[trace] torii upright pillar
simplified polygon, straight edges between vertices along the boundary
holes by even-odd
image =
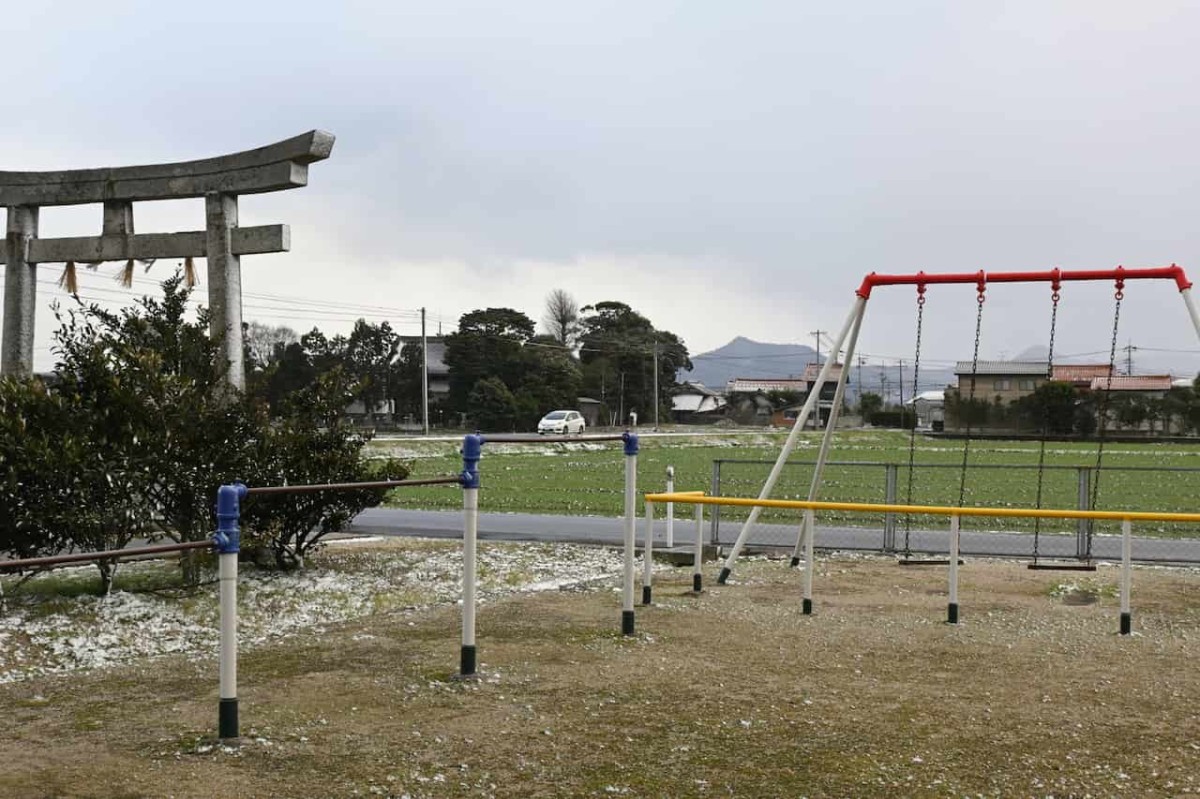
[[[288,251],[291,232],[286,224],[238,228],[238,198],[240,194],[261,193],[306,186],[309,164],[329,157],[334,143],[334,135],[316,130],[257,149],[212,158],[171,164],[49,172],[0,172],[0,206],[7,207],[7,235],[1,253],[5,266],[3,335],[0,345],[0,375],[28,375],[33,369],[37,268],[41,263],[72,262],[91,264],[107,261],[149,261],[160,258],[206,258],[212,335],[221,337],[228,364],[227,379],[232,387],[244,389],[240,259],[241,255]],[[206,230],[165,234],[134,234],[133,202],[204,197],[206,206]],[[38,213],[41,206],[103,203],[103,223],[100,237],[38,239]]]

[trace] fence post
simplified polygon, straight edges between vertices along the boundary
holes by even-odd
[[[239,736],[237,685],[237,593],[238,555],[240,548],[240,500],[246,496],[247,489],[244,484],[221,485],[217,495],[217,528],[212,538],[218,554],[219,588],[219,690],[218,737],[221,741],[236,744]]]
[[[896,464],[885,464],[885,504],[896,504],[897,481],[898,468]],[[883,537],[883,551],[888,552],[895,552],[896,521],[896,514],[892,512],[885,513]]]
[[[1121,635],[1131,635],[1131,619],[1130,596],[1132,545],[1131,522],[1128,518],[1122,522],[1122,556],[1120,594],[1120,626],[1119,630]]]
[[[717,505],[713,505],[710,514],[710,543],[714,546],[719,546],[719,528],[720,510],[721,506]],[[710,491],[711,496],[721,496],[721,460],[715,459],[713,462],[713,467]]]
[[[803,580],[802,614],[811,616],[813,609],[813,576],[815,568],[814,559],[814,541],[815,535],[812,534],[815,529],[814,511],[810,508],[803,511],[804,525],[810,532],[805,541],[805,564]]]
[[[674,514],[672,501],[666,504],[666,541],[665,546],[669,549],[674,547],[673,534],[673,528]],[[673,466],[667,466],[666,471],[666,493],[674,493],[674,470]]]
[[[959,620],[958,585],[959,546],[960,542],[960,518],[957,514],[951,517],[949,540],[949,596],[947,622],[951,624],[958,624]]]
[[[642,604],[648,606],[652,604],[652,584],[654,525],[654,507],[652,502],[645,502],[645,525],[643,559]]]
[[[621,624],[623,635],[632,636],[635,631],[634,595],[635,559],[636,495],[638,438],[636,434],[626,431],[623,435],[625,459],[625,492],[623,600]]]
[[[1076,548],[1076,558],[1083,560],[1091,556],[1088,550],[1088,542],[1091,536],[1094,519],[1077,519]],[[1077,467],[1078,482],[1077,497],[1077,509],[1082,510],[1090,510],[1090,495],[1091,467]]]
[[[460,657],[460,676],[465,678],[476,675],[476,650],[475,627],[476,597],[476,546],[478,519],[478,496],[480,481],[478,466],[485,438],[478,434],[464,436],[462,451],[463,455],[463,470],[461,476],[463,491],[464,526],[463,547],[463,582],[462,641]]]

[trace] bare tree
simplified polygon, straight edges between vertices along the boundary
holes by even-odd
[[[579,307],[573,296],[563,289],[555,289],[547,296],[543,324],[550,335],[565,347],[573,347],[579,332]]]
[[[286,346],[299,341],[299,335],[292,329],[284,325],[274,326],[254,321],[244,325],[244,341],[249,359],[259,368],[264,368],[272,363],[276,355],[276,345]]]

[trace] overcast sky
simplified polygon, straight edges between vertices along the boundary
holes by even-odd
[[[331,159],[312,166],[308,188],[241,199],[241,224],[290,223],[292,252],[242,259],[247,319],[337,332],[364,312],[414,334],[414,309],[424,306],[447,331],[465,310],[510,305],[539,320],[547,292],[564,287],[582,304],[619,299],[683,338],[694,355],[741,335],[763,341],[813,344],[812,330],[838,332],[865,272],[1182,265],[1198,276],[1199,7],[1187,2],[711,2],[427,2],[256,3],[66,2],[39,0],[1,22],[9,82],[0,134],[0,169],[52,169],[184,160],[252,148],[318,127],[338,136]],[[1163,359],[1193,369],[1198,339],[1173,286],[1140,284],[1128,289],[1118,337],[1148,369]],[[1049,289],[995,286],[985,307],[982,356],[1008,357],[1048,339]],[[1057,352],[1106,361],[1112,329],[1112,286],[1071,286],[1064,289]],[[942,362],[970,358],[975,305],[971,287],[930,289],[924,358]],[[869,307],[859,349],[876,357],[913,357],[914,291],[878,290]],[[136,205],[137,232],[201,229],[203,202]],[[41,236],[96,235],[99,206],[42,210]],[[122,302],[112,266],[83,276],[84,294]],[[39,316],[36,367],[49,367],[52,318]],[[65,294],[53,285],[59,265],[41,267],[40,305]]]

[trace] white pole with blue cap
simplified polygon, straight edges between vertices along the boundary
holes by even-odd
[[[478,466],[485,438],[477,433],[464,436],[462,451],[463,459],[463,470],[462,474],[464,522],[463,557],[462,636],[459,676],[466,678],[473,677],[476,673],[475,615],[476,611],[476,547],[478,524],[478,497],[480,482]]]
[[[237,483],[219,487],[217,501],[217,529],[213,536],[213,543],[218,553],[219,585],[219,695],[218,736],[223,742],[236,743],[239,737],[237,685],[237,599],[238,555],[240,548],[240,501],[248,493],[245,485]]]

